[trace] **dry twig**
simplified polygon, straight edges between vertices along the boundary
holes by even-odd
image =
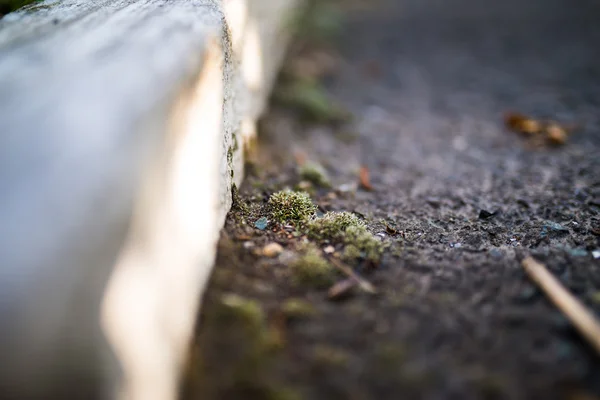
[[[356,273],[349,267],[340,261],[332,257],[330,261],[336,268],[345,274],[349,277],[355,280],[363,291],[373,294],[377,293],[375,287],[369,282],[360,276]]]
[[[531,257],[528,257],[521,262],[523,267],[528,274],[544,291],[550,299],[570,320],[573,324],[600,354],[600,322],[572,295],[561,284],[547,269],[544,265]]]

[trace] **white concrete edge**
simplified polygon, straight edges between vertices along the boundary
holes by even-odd
[[[289,19],[302,0],[185,0],[176,4],[167,0],[138,1],[134,0],[46,0],[38,11],[11,14],[0,21],[0,141],[0,192],[4,199],[0,212],[3,223],[0,227],[0,324],[11,327],[0,334],[0,349],[6,362],[0,370],[0,390],[8,387],[17,398],[44,398],[63,383],[83,382],[86,396],[168,400],[176,397],[178,382],[196,319],[200,299],[213,265],[218,234],[231,203],[231,186],[243,178],[243,147],[252,139],[289,39]]]

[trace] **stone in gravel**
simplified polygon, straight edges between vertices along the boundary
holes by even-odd
[[[279,255],[284,251],[283,247],[279,244],[275,242],[269,244],[264,247],[262,252],[264,256],[271,258],[277,257]]]
[[[268,222],[267,218],[263,217],[256,221],[255,226],[257,229],[261,230],[265,230],[268,224]]]
[[[496,212],[492,212],[482,209],[479,213],[479,219],[488,219],[492,217],[498,213]]]
[[[323,249],[324,253],[329,254],[331,254],[335,252],[335,247],[330,245],[328,246]]]

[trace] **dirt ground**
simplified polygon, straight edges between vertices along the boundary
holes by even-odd
[[[600,37],[600,9],[594,1],[534,0],[528,2],[380,0],[362,8],[359,4],[343,7],[344,31],[332,45],[300,48],[285,68],[288,73],[299,63],[300,73],[313,74],[332,102],[353,114],[351,120],[339,123],[336,109],[276,100],[262,124],[259,146],[222,233],[216,266],[205,299],[182,398],[193,399],[600,399],[600,357],[524,273],[519,262],[528,254],[547,264],[553,275],[600,317]],[[376,288],[376,295],[354,288],[331,300],[328,286],[299,284],[289,268],[307,240],[299,224],[280,224],[270,219],[267,202],[271,194],[286,187],[307,189],[320,212],[349,211],[361,218],[386,249],[378,263],[358,259],[348,265]],[[550,118],[575,127],[564,146],[551,145],[541,133],[528,138],[506,129],[503,119],[508,110],[545,120]],[[297,165],[309,162],[320,163],[329,175],[331,187],[304,183]],[[339,244],[318,243],[326,258],[337,258],[342,250]],[[369,169],[371,190],[358,186],[360,167]],[[265,257],[263,247],[278,242],[284,251],[276,257]],[[345,281],[345,274],[339,272],[333,282]],[[261,217],[267,217],[267,228],[261,227]]]

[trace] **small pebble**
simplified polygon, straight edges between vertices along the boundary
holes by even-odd
[[[298,188],[302,190],[307,191],[312,188],[312,183],[308,181],[302,181],[298,183]]]
[[[262,251],[264,256],[271,258],[276,257],[282,253],[284,249],[283,248],[280,244],[274,242],[265,246]]]
[[[268,221],[267,218],[263,217],[261,218],[255,222],[255,227],[260,230],[264,230],[266,229],[268,225]]]
[[[251,241],[247,241],[243,243],[243,247],[246,249],[250,249],[254,247],[255,243]]]
[[[600,250],[594,250],[593,252],[592,250],[592,255],[594,259],[599,259],[600,257]]]
[[[323,249],[324,253],[329,254],[331,254],[335,252],[335,247],[330,245],[328,246]]]
[[[342,193],[346,193],[356,191],[357,189],[357,184],[355,183],[346,183],[348,184],[344,184],[338,187],[338,191]]]

